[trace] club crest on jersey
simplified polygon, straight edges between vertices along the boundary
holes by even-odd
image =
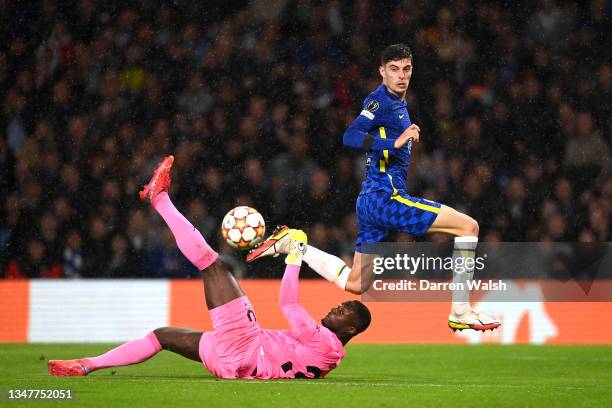
[[[379,104],[376,100],[371,100],[368,104],[367,103],[366,110],[373,113],[374,112],[379,108]]]

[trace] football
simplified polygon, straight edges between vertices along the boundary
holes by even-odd
[[[246,206],[239,206],[229,211],[223,218],[221,229],[222,235],[225,240],[231,247],[242,250],[249,249],[261,242],[265,233],[265,222],[262,216],[256,209]]]

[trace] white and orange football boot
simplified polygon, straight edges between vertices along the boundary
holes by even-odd
[[[272,234],[265,240],[251,250],[249,252],[246,258],[247,262],[251,262],[262,257],[271,256],[276,257],[282,254],[289,254],[289,244],[291,243],[290,230],[287,226],[282,225],[276,227]]]
[[[478,312],[470,308],[467,312],[461,315],[457,315],[453,311],[449,314],[448,325],[453,331],[460,331],[468,329],[479,331],[493,330],[501,326],[501,322],[499,320]]]

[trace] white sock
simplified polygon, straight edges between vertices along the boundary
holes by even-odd
[[[452,257],[454,265],[458,265],[456,259],[463,258],[462,263],[463,267],[456,267],[453,273],[453,283],[460,283],[464,286],[462,290],[453,290],[452,297],[452,311],[457,315],[461,315],[470,310],[469,297],[469,289],[466,283],[473,278],[474,271],[473,267],[476,249],[478,241],[478,237],[472,236],[464,236],[462,237],[455,237]],[[468,259],[471,259],[470,264],[471,268],[466,268],[465,266]]]
[[[350,274],[351,270],[340,258],[320,250],[308,244],[306,252],[303,256],[303,260],[315,271],[325,279],[335,284],[339,287],[344,290]]]

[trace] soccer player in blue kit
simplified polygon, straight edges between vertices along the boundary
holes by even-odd
[[[405,98],[413,70],[413,61],[410,48],[402,43],[386,47],[382,54],[379,70],[383,83],[364,100],[361,112],[344,133],[343,140],[345,146],[364,150],[366,154],[366,175],[356,205],[359,228],[352,269],[348,267],[341,259],[309,245],[303,259],[318,273],[344,290],[358,294],[365,292],[374,280],[372,269],[362,264],[364,247],[370,244],[384,241],[391,232],[398,231],[420,236],[430,233],[445,233],[455,237],[453,258],[463,257],[463,266],[468,258],[474,259],[479,230],[478,223],[472,218],[445,205],[424,199],[410,196],[407,191],[406,178],[411,159],[412,144],[419,141],[420,127],[411,121]],[[449,327],[454,330],[472,329],[482,331],[499,327],[501,323],[497,320],[471,309],[468,290],[454,292],[452,306],[448,321]],[[282,227],[248,255],[247,260],[251,261],[260,257],[286,253],[290,241],[287,227]],[[472,269],[456,268],[453,279],[465,282],[473,277],[473,266]]]

